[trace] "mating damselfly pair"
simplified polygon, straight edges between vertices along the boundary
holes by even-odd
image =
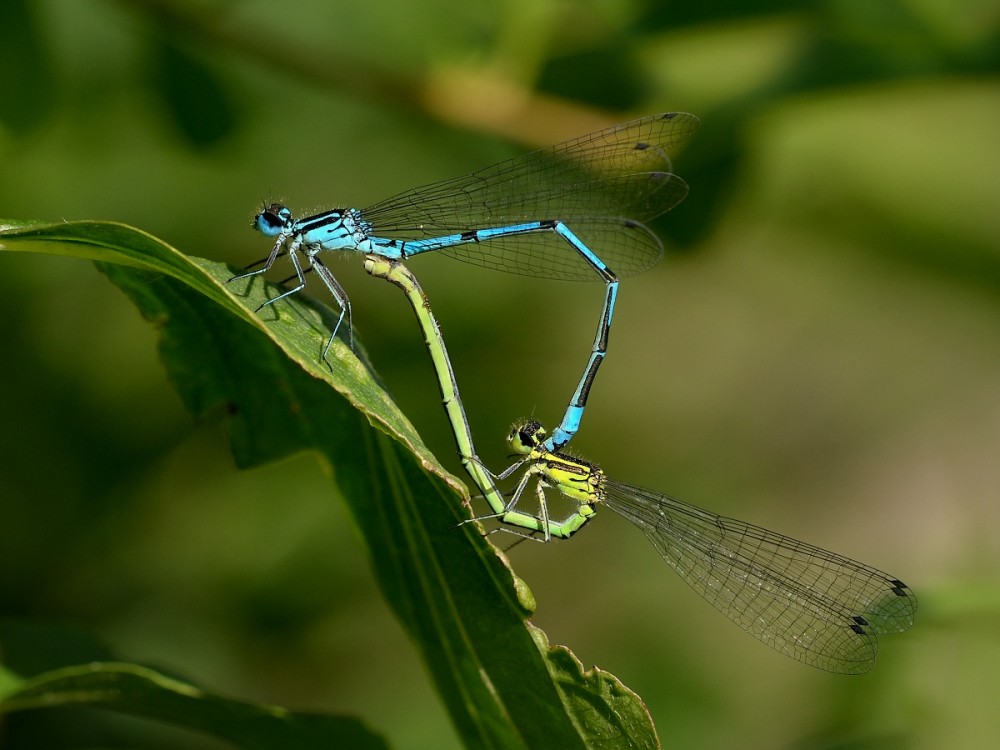
[[[660,240],[643,224],[673,208],[687,195],[688,185],[673,173],[672,154],[698,126],[698,119],[680,112],[643,118],[505,161],[470,174],[407,191],[365,209],[341,208],[298,219],[284,204],[269,204],[254,217],[254,228],[276,241],[262,268],[234,279],[265,273],[282,253],[288,252],[296,285],[264,303],[264,307],[304,288],[306,270],[313,269],[340,306],[340,317],[320,356],[324,363],[342,321],[353,330],[349,297],[319,255],[338,250],[366,255],[365,270],[400,287],[408,297],[422,329],[462,461],[490,507],[490,514],[473,520],[496,518],[505,529],[538,539],[570,538],[605,505],[641,528],[667,563],[695,590],[745,630],[777,650],[813,666],[835,672],[860,673],[873,667],[880,634],[906,630],[912,623],[917,600],[903,582],[869,566],[749,524],[717,516],[658,493],[613,481],[595,465],[561,452],[577,432],[599,367],[606,354],[620,278],[647,270],[663,256]],[[551,436],[535,421],[517,424],[507,439],[520,460],[497,476],[487,469],[477,455],[444,342],[425,296],[403,260],[433,251],[483,266],[527,275],[604,282],[605,294],[592,350],[562,420]],[[547,492],[556,492],[574,502],[576,510],[564,519],[549,518]],[[504,495],[497,482],[523,471],[512,494]],[[518,505],[531,486],[538,511],[526,511]]]

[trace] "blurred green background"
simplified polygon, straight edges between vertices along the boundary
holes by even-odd
[[[7,0],[0,32],[0,216],[23,219],[114,219],[143,228],[190,254],[245,265],[269,249],[247,226],[260,201],[279,197],[298,210],[357,205],[644,113],[682,109],[699,115],[704,124],[676,163],[692,194],[657,225],[669,254],[651,273],[623,282],[611,349],[574,448],[614,475],[864,560],[906,580],[921,601],[913,631],[885,639],[876,671],[860,679],[827,675],[781,657],[740,632],[675,578],[638,531],[607,513],[569,544],[519,544],[510,557],[539,600],[535,622],[584,661],[612,671],[646,700],[666,747],[817,748],[981,748],[1000,744],[995,703],[1000,690],[1000,388],[1000,4],[983,0],[862,0],[721,2],[691,7],[655,2],[522,0],[459,4],[443,0],[240,2]],[[11,254],[0,268],[0,615],[77,624],[94,631],[124,657],[151,662],[236,696],[307,710],[359,713],[401,748],[455,747],[457,740],[408,642],[382,602],[332,485],[309,455],[249,473],[235,471],[218,423],[191,424],[157,363],[155,332],[92,266],[61,258]],[[599,285],[533,281],[431,257],[413,264],[441,320],[481,453],[494,468],[505,465],[503,434],[513,420],[530,414],[554,424],[583,364],[603,292]],[[366,277],[358,261],[331,262],[352,298],[357,332],[392,392],[447,468],[460,471],[421,337],[399,292]],[[141,746],[171,746],[170,736],[148,731]]]

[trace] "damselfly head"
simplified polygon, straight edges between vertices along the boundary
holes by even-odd
[[[547,432],[541,424],[533,419],[527,422],[515,424],[511,429],[508,435],[507,440],[513,451],[518,454],[525,455],[529,454],[539,446],[543,444],[547,437]]]
[[[282,204],[274,203],[264,207],[254,218],[252,227],[266,236],[276,236],[289,227],[293,221],[291,210]]]

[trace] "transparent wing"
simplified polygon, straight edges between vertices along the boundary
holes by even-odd
[[[372,236],[401,240],[418,239],[530,221],[561,220],[572,229],[584,219],[592,225],[605,224],[608,232],[619,231],[633,222],[645,222],[671,209],[687,195],[687,183],[672,173],[671,151],[686,139],[700,123],[696,117],[681,112],[647,117],[504,161],[473,173],[401,193],[362,211]],[[448,254],[476,264],[515,270],[506,264],[487,259],[489,253],[463,252],[458,248]],[[550,275],[566,261],[535,261],[530,267],[516,270],[530,275]],[[548,244],[543,241],[535,252],[549,257]],[[649,244],[638,239],[636,251],[641,257]],[[629,238],[621,241],[620,255],[628,255]],[[565,243],[559,254],[574,254]],[[603,259],[600,247],[590,248]]]
[[[875,663],[879,634],[901,632],[912,626],[917,600],[906,584],[888,574],[845,557],[753,525],[709,513],[672,498],[651,491],[607,480],[605,501],[607,506],[641,528],[668,564],[703,597],[748,632],[775,649],[807,664],[832,672],[856,674],[869,671]]]

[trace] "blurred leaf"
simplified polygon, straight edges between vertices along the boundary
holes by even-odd
[[[54,90],[49,54],[44,44],[35,6],[27,0],[8,0],[4,5],[0,23],[0,79],[3,83],[3,92],[0,96],[0,119],[14,132],[25,133],[38,126],[52,110]]]
[[[688,26],[745,22],[791,12],[802,12],[802,0],[760,0],[752,4],[737,0],[717,0],[711,3],[666,3],[655,0],[647,0],[644,11],[635,25],[636,30],[646,32],[656,32]]]
[[[199,56],[193,54],[164,33],[157,33],[150,48],[149,73],[155,92],[159,95],[175,126],[188,143],[198,148],[210,147],[230,134],[235,129],[237,117],[235,104],[228,89],[215,71]]]
[[[18,683],[29,677],[67,666],[89,662],[109,661],[114,658],[105,645],[82,629],[44,622],[3,619],[0,623],[0,663],[8,670],[7,674],[16,673]]]
[[[614,742],[616,747],[655,747],[655,732],[643,703],[613,676],[594,670],[585,675],[568,650],[548,648],[542,635],[525,627],[531,595],[496,551],[472,525],[455,526],[469,517],[458,490],[462,486],[442,469],[364,363],[339,340],[330,351],[332,372],[318,361],[334,314],[296,294],[255,315],[253,311],[276,291],[256,277],[227,286],[233,271],[220,264],[186,257],[155,238],[127,226],[102,221],[0,228],[0,249],[45,252],[99,260],[101,268],[161,330],[161,354],[178,393],[194,414],[224,413],[234,454],[242,467],[303,450],[315,450],[331,468],[363,538],[384,595],[417,646],[462,738],[472,747],[586,747]]]
[[[653,220],[650,225],[658,234],[668,239],[668,248],[674,252],[692,252],[702,249],[700,245],[708,234],[713,231],[732,194],[742,168],[744,151],[739,128],[748,111],[757,105],[757,101],[749,101],[735,107],[710,112],[704,117],[696,137],[685,147],[678,172],[690,185],[698,186],[691,190],[683,202],[670,213]]]
[[[387,748],[385,741],[370,731],[357,719],[327,715],[296,713],[274,706],[245,703],[205,691],[195,686],[140,665],[111,662],[91,662],[84,665],[66,667],[21,680],[11,672],[0,668],[0,713],[73,706],[97,707],[162,721],[208,734],[231,742],[239,747],[250,749],[340,747],[363,748]]]
[[[644,84],[645,76],[641,67],[635,58],[634,47],[627,38],[618,36],[608,45],[595,49],[589,49],[573,54],[549,59],[542,70],[536,85],[538,90],[571,100],[587,103],[612,110],[629,111],[635,109],[646,93]]]

